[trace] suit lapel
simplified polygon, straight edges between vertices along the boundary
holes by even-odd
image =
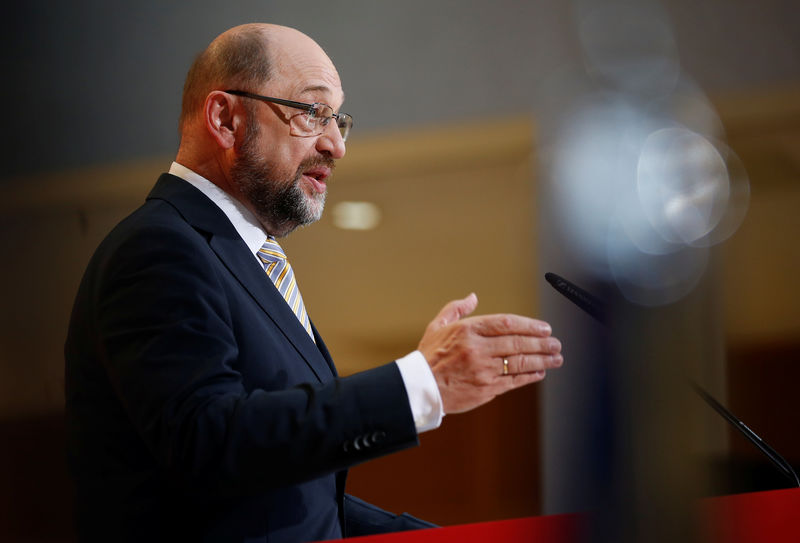
[[[334,377],[338,377],[338,373],[336,369],[331,356],[321,336],[314,325],[312,320],[311,324],[312,330],[314,334],[316,344],[319,350],[327,363],[330,370]]]
[[[163,174],[147,199],[163,199],[178,210],[193,227],[205,233],[211,248],[230,272],[281,331],[302,357],[321,382],[330,380],[331,375],[336,375],[330,356],[315,328],[314,332],[320,348],[315,345],[286,302],[266,275],[224,213],[200,191],[181,179],[169,174]]]

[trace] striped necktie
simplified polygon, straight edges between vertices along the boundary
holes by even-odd
[[[314,338],[309,319],[291,267],[284,252],[273,236],[269,236],[257,253],[257,255],[261,261],[267,274],[297,317],[299,321],[313,340]]]

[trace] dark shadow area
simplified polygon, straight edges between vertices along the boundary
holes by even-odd
[[[0,422],[0,439],[4,445],[0,449],[0,479],[2,486],[0,497],[0,542],[63,542],[75,540],[72,517],[73,507],[72,484],[67,472],[65,449],[65,425],[62,412],[43,416],[4,420]]]

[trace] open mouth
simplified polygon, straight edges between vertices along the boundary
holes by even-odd
[[[319,193],[324,193],[326,189],[326,179],[330,176],[331,170],[325,166],[318,166],[303,172],[303,176],[309,181],[315,191]]]

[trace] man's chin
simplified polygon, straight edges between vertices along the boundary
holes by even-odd
[[[326,197],[326,193],[314,195],[306,198],[306,207],[305,211],[306,219],[304,222],[305,225],[311,224],[321,219],[324,209]]]
[[[324,208],[324,201],[318,203],[315,205],[307,205],[303,211],[302,216],[296,220],[290,221],[286,221],[275,229],[276,233],[272,234],[278,237],[285,237],[298,228],[308,226],[320,220],[322,216]],[[310,202],[305,203],[310,204]]]
[[[310,193],[299,183],[295,181],[288,190],[274,191],[268,194],[256,193],[250,197],[250,202],[257,202],[262,205],[254,205],[256,215],[269,233],[277,237],[284,237],[299,227],[309,225],[319,220],[323,213],[326,197],[326,192],[320,193],[315,192]],[[269,186],[267,184],[253,185],[261,190]]]

